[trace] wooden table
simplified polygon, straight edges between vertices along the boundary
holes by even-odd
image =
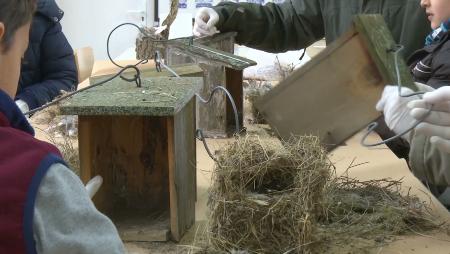
[[[418,196],[422,200],[428,202],[432,201],[431,208],[436,217],[436,221],[443,221],[450,222],[450,213],[433,196],[410,171],[406,163],[403,159],[399,159],[385,146],[370,149],[361,146],[359,143],[362,137],[363,131],[348,140],[345,146],[338,147],[331,155],[331,159],[336,165],[338,174],[344,174],[344,173],[353,160],[355,160],[354,164],[367,163],[353,168],[349,170],[349,175],[358,179],[363,180],[390,178],[398,180],[402,179],[402,189],[405,193],[410,191],[410,194]],[[401,254],[405,253],[426,254],[430,253],[437,254],[446,254],[450,253],[450,237],[445,230],[437,232],[427,233],[428,237],[416,234],[399,237],[398,240],[383,247],[373,251],[373,253],[388,254]],[[379,137],[375,133],[369,137],[368,142],[374,143],[380,141]]]

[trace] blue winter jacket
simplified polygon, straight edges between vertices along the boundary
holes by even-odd
[[[30,34],[30,43],[23,60],[21,74],[16,100],[20,99],[26,102],[31,110],[52,100],[60,94],[61,90],[68,91],[76,89],[77,83],[77,72],[73,50],[62,32],[62,28],[60,22],[64,13],[58,6],[54,0],[39,0],[36,13],[32,23]]]

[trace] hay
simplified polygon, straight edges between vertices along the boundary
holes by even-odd
[[[69,126],[72,128],[68,128],[67,124],[60,124],[66,121],[70,116],[60,115],[59,105],[53,105],[39,112],[32,116],[32,122],[39,125],[48,126],[44,129],[39,129],[46,135],[49,142],[56,146],[60,151],[64,160],[65,160],[71,170],[72,169],[78,176],[80,173],[80,166],[79,153],[77,144],[77,137],[74,133],[70,133],[69,130],[77,130],[77,119],[75,118],[74,126]]]
[[[60,137],[56,137],[50,133],[48,133],[49,137],[49,141],[58,148],[61,153],[62,156],[65,161],[70,169],[76,174],[79,176],[80,174],[80,166],[79,151],[77,145],[76,147],[77,142],[77,139],[66,136]]]
[[[293,138],[287,142],[263,141],[256,136],[241,137],[218,153],[218,162],[214,171],[209,203],[211,211],[208,228],[209,240],[208,253],[243,251],[249,253],[339,253],[343,250],[347,253],[361,253],[389,241],[393,236],[436,229],[440,226],[433,220],[428,204],[408,194],[402,196],[400,188],[401,182],[387,179],[362,182],[345,176],[336,178],[333,165],[329,161],[317,137],[309,136]]]
[[[432,214],[428,204],[409,194],[409,192],[404,195],[401,194],[401,181],[386,179],[362,181],[343,176],[334,178],[327,185],[324,197],[324,211],[318,221],[317,242],[317,248],[328,252],[330,248],[338,249],[347,247],[350,238],[353,244],[351,253],[361,253],[365,250],[395,239],[394,236],[403,235],[410,233],[428,231],[441,227]]]
[[[210,240],[215,248],[226,251],[241,250],[251,253],[308,253],[308,246],[312,241],[313,224],[314,218],[320,211],[317,200],[321,200],[325,185],[328,179],[331,165],[327,160],[325,152],[320,145],[319,138],[310,136],[290,140],[283,145],[272,142],[264,142],[255,137],[248,137],[238,139],[219,154],[218,163],[214,171],[214,177],[209,204],[212,212],[210,222]]]
[[[273,85],[269,82],[259,82],[255,80],[246,80],[248,81],[248,85],[244,91],[245,93],[245,98],[249,101],[250,105],[251,112],[253,117],[251,123],[256,124],[265,124],[267,123],[263,116],[255,106],[255,103],[272,89]]]

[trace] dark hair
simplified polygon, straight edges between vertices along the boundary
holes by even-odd
[[[36,8],[36,0],[0,0],[0,22],[4,23],[5,29],[5,33],[1,42],[2,44],[2,50],[7,51],[11,45],[14,35],[18,29],[32,20],[33,15]]]

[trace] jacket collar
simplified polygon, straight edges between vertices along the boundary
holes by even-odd
[[[444,36],[445,36],[449,33],[450,29],[450,19],[446,21],[442,23],[441,23],[440,27],[439,27],[431,32],[426,38],[425,43],[426,46],[431,45],[442,40]]]
[[[61,21],[62,17],[63,17],[64,13],[59,7],[55,1],[56,0],[38,0],[36,12],[41,15],[47,18],[56,23]]]
[[[34,136],[34,130],[31,126],[26,118],[17,106],[15,102],[10,98],[10,96],[0,89],[0,127],[11,127],[28,133]]]

